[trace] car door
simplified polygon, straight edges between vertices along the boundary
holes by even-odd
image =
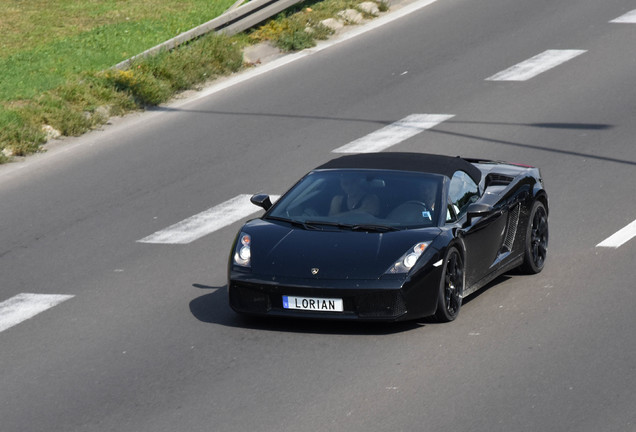
[[[497,259],[502,243],[502,238],[506,228],[507,210],[491,212],[485,216],[468,218],[467,214],[468,206],[479,199],[480,195],[479,187],[464,171],[457,171],[449,183],[447,223],[456,223],[459,227],[457,235],[463,239],[466,253],[465,258],[466,288],[469,292],[471,287],[490,273],[491,266]]]

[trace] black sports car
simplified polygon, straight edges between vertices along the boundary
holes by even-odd
[[[548,198],[538,169],[526,165],[417,153],[375,153],[345,156],[332,160],[308,173],[273,205],[267,195],[254,195],[251,201],[267,210],[262,217],[246,222],[236,237],[229,260],[229,303],[235,311],[246,314],[319,318],[393,321],[432,316],[439,321],[451,321],[458,316],[463,299],[502,273],[518,268],[527,273],[539,273],[543,268],[548,248]]]

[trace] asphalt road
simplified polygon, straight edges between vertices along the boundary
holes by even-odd
[[[223,90],[113,122],[106,130],[66,141],[48,154],[0,168],[0,303],[25,293],[74,296],[0,333],[0,431],[402,431],[627,431],[636,429],[636,317],[636,283],[632,277],[636,254],[636,238],[611,249],[597,245],[635,220],[636,119],[636,24],[609,22],[635,9],[628,0],[515,0],[439,0],[400,19]],[[458,320],[449,324],[409,323],[396,325],[242,320],[229,309],[226,298],[226,259],[240,220],[187,244],[146,244],[138,240],[245,193],[283,193],[301,174],[336,155],[331,151],[414,113],[451,114],[451,118],[390,148],[524,162],[541,168],[550,197],[550,248],[546,269],[537,276],[505,275],[465,302]],[[525,81],[495,81],[486,79],[549,50],[580,50],[579,55]]]

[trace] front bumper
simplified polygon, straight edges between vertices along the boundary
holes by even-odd
[[[251,274],[232,271],[228,285],[230,307],[237,312],[251,315],[296,317],[320,319],[379,321],[396,321],[434,314],[437,302],[437,289],[432,287],[439,287],[438,279],[432,274],[417,283],[403,279],[353,280],[285,279],[257,277]],[[292,296],[326,298],[338,298],[343,300],[344,312],[322,312],[287,309],[283,308],[283,295]]]

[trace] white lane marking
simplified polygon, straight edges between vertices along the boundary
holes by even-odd
[[[432,128],[440,123],[453,117],[455,115],[443,114],[412,114],[400,120],[370,134],[349,143],[332,151],[334,153],[363,153],[378,152],[397,144],[428,129]]]
[[[523,81],[528,80],[544,72],[576,57],[586,52],[586,50],[548,50],[531,58],[515,65],[488,78],[485,80],[492,81]]]
[[[608,238],[602,242],[597,245],[597,247],[604,247],[617,248],[621,246],[636,236],[636,220],[631,223]]]
[[[250,202],[251,195],[245,194],[241,194],[227,201],[166,228],[137,241],[141,243],[164,244],[187,244],[231,224],[260,210],[261,209]],[[271,201],[274,202],[278,199],[278,196],[270,196]]]
[[[60,295],[40,294],[22,293],[0,303],[0,332],[1,332],[26,320],[75,296],[72,295]]]
[[[419,10],[436,2],[438,0],[420,0],[406,6],[395,11],[391,11],[387,14],[363,25],[350,30],[335,38],[325,41],[318,42],[316,46],[312,48],[304,50],[294,54],[286,55],[278,59],[255,68],[222,81],[215,85],[182,102],[179,102],[172,106],[180,107],[189,103],[206,97],[223,90],[281,67],[349,40],[409,15]]]
[[[636,10],[633,10],[629,12],[609,22],[612,23],[636,23]]]

